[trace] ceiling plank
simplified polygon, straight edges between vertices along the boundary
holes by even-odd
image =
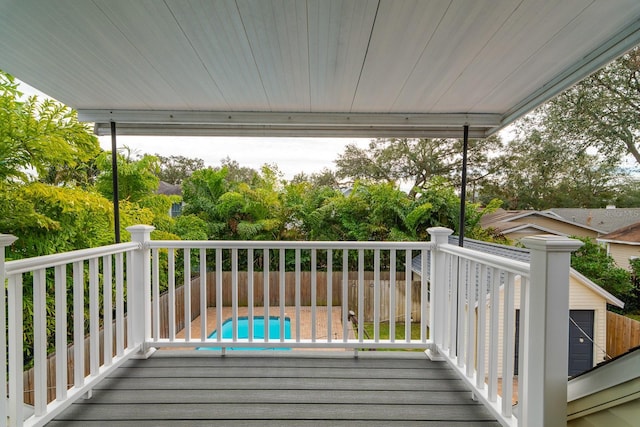
[[[401,93],[421,56],[427,47],[442,18],[448,9],[448,2],[429,2],[427,7],[421,0],[404,1],[400,2],[384,0],[380,2],[380,7],[359,84],[352,111],[365,112],[375,111],[391,112],[395,101]],[[412,111],[401,106],[397,111]]]
[[[268,107],[267,95],[260,81],[260,74],[251,52],[251,46],[247,38],[242,20],[234,0],[211,1],[203,0],[190,1],[174,0],[168,4],[186,38],[189,40],[193,53],[203,65],[210,77],[209,82],[221,91],[224,102],[220,103],[214,98],[208,98],[206,90],[202,90],[201,94],[196,96],[192,109],[197,110],[219,109],[242,110],[260,110]],[[192,79],[190,73],[186,73],[181,79],[186,85],[201,86],[204,82]]]
[[[293,110],[310,111],[307,15],[306,3],[294,0],[283,0],[275,2],[254,2],[238,0],[237,3],[251,52],[259,73],[259,78],[267,97],[269,111]]]
[[[361,69],[365,59],[367,46],[376,14],[378,0],[368,0],[362,3],[330,0],[319,2],[308,2],[309,28],[309,53],[310,95],[312,111],[326,112],[337,111],[350,111],[358,84]]]
[[[444,95],[479,54],[487,40],[489,40],[510,16],[519,3],[508,0],[481,0],[470,2],[462,0],[454,0],[443,16],[434,34],[422,53],[401,91],[395,100],[392,111],[411,111],[418,107],[427,112],[466,111],[470,96],[484,93],[487,89],[474,81],[459,88],[461,93],[455,97],[445,97]],[[480,21],[484,25],[477,25]],[[446,104],[447,108],[442,107]]]

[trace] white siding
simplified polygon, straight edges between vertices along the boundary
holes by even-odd
[[[594,343],[594,365],[604,360],[606,345],[606,300],[601,296],[595,293],[576,278],[572,276],[570,278],[570,293],[569,298],[570,310],[594,310]],[[499,330],[498,345],[502,347],[503,339],[503,308],[503,290],[501,287],[500,294],[500,307]],[[515,310],[519,309],[520,305],[520,278],[517,276],[515,284]],[[502,371],[502,356],[499,352],[498,367],[498,372]],[[489,343],[489,335],[488,330],[485,333],[485,338]],[[487,313],[487,325],[490,320]],[[485,360],[488,360],[488,351]]]
[[[629,259],[633,257],[640,257],[640,245],[631,245],[612,243],[608,243],[608,252],[612,257],[619,268],[630,269]]]

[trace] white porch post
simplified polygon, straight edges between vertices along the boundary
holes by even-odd
[[[530,284],[520,291],[525,292],[525,317],[520,319],[520,333],[524,335],[524,348],[520,350],[520,356],[523,360],[523,371],[519,378],[524,383],[519,386],[521,394],[519,398],[520,406],[519,425],[531,427],[555,427],[566,426],[567,412],[569,293],[570,254],[583,245],[579,241],[560,236],[545,236],[526,237],[521,241],[531,252],[530,275]]]
[[[442,227],[433,227],[427,229],[433,243],[435,244],[431,251],[430,278],[430,299],[429,303],[430,317],[429,322],[430,338],[434,343],[436,347],[432,350],[427,350],[426,354],[432,360],[444,360],[439,353],[439,349],[443,346],[444,340],[445,310],[447,293],[444,288],[445,284],[445,254],[438,250],[439,245],[448,243],[448,236],[454,232],[450,229]],[[423,270],[422,275],[427,274]]]
[[[7,378],[6,374],[7,360],[7,348],[5,344],[7,342],[6,329],[6,293],[5,282],[6,278],[5,265],[5,248],[17,240],[16,236],[5,234],[0,234],[0,283],[2,286],[2,291],[0,294],[0,344],[0,364],[3,370],[0,376],[0,390],[3,390],[0,394],[0,426],[6,426],[9,414],[7,402]],[[20,370],[19,375],[22,376],[22,371]],[[14,371],[8,374],[16,374]]]
[[[151,265],[150,250],[147,243],[150,241],[150,234],[155,228],[151,226],[143,225],[137,225],[126,228],[131,235],[131,241],[140,243],[140,248],[132,253],[132,265],[127,267],[127,289],[130,294],[128,294],[127,314],[132,317],[132,336],[134,345],[141,345],[140,352],[144,354],[147,352],[146,343],[151,339]]]

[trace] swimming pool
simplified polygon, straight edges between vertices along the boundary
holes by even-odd
[[[255,316],[253,319],[253,327],[252,336],[255,341],[264,340],[265,322],[264,316]],[[270,340],[280,340],[280,317],[274,316],[268,317],[268,331]],[[249,339],[249,325],[248,316],[237,318],[238,339]],[[228,318],[223,322],[221,330],[222,332],[222,338],[231,339],[233,335],[233,318]],[[290,318],[285,317],[284,322],[284,339],[291,339],[291,323]],[[239,348],[227,347],[228,350],[292,350],[289,348]],[[218,330],[214,330],[208,337],[210,339],[216,339],[218,335]],[[214,347],[199,347],[198,350],[220,350],[220,348]]]

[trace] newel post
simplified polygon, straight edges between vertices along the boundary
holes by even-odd
[[[9,414],[7,400],[7,346],[4,344],[7,342],[6,315],[6,284],[5,255],[5,248],[17,240],[16,236],[5,234],[0,234],[0,283],[2,286],[2,290],[0,298],[0,344],[0,364],[3,370],[0,376],[0,426],[5,426],[9,415],[15,418],[18,416],[22,419],[21,414],[16,414],[16,408]],[[22,386],[22,360],[17,360],[13,362],[21,367],[18,373],[18,382],[12,381],[11,388],[15,395]],[[22,322],[22,315],[21,310],[14,307],[9,307],[13,312],[13,318]],[[19,355],[22,356],[22,342],[20,339],[20,348]],[[9,371],[9,375],[16,375],[16,372]],[[21,339],[22,331],[19,332]],[[19,316],[15,315],[20,312]]]
[[[146,225],[135,225],[126,229],[131,235],[131,240],[140,244],[140,248],[132,252],[132,266],[127,266],[128,282],[127,286],[128,298],[128,315],[132,317],[132,337],[134,346],[141,345],[140,352],[144,354],[147,351],[145,343],[149,341],[151,334],[151,254],[149,246],[150,234],[156,228]]]
[[[524,348],[519,352],[522,359],[522,374],[518,377],[523,383],[521,387],[519,425],[531,427],[544,427],[566,426],[567,410],[568,354],[569,294],[570,258],[572,252],[582,246],[582,242],[562,236],[545,236],[525,237],[521,242],[531,251],[530,282],[523,290],[525,294],[524,318],[520,318],[520,333],[524,335]]]
[[[441,227],[434,227],[426,229],[431,236],[431,241],[434,245],[431,250],[430,271],[430,297],[429,306],[430,312],[429,323],[430,339],[435,343],[435,348],[427,351],[426,354],[432,360],[444,360],[439,351],[442,347],[444,343],[444,326],[446,323],[446,315],[445,311],[447,294],[445,287],[445,254],[439,250],[439,245],[448,244],[448,237],[454,232],[450,229]]]

